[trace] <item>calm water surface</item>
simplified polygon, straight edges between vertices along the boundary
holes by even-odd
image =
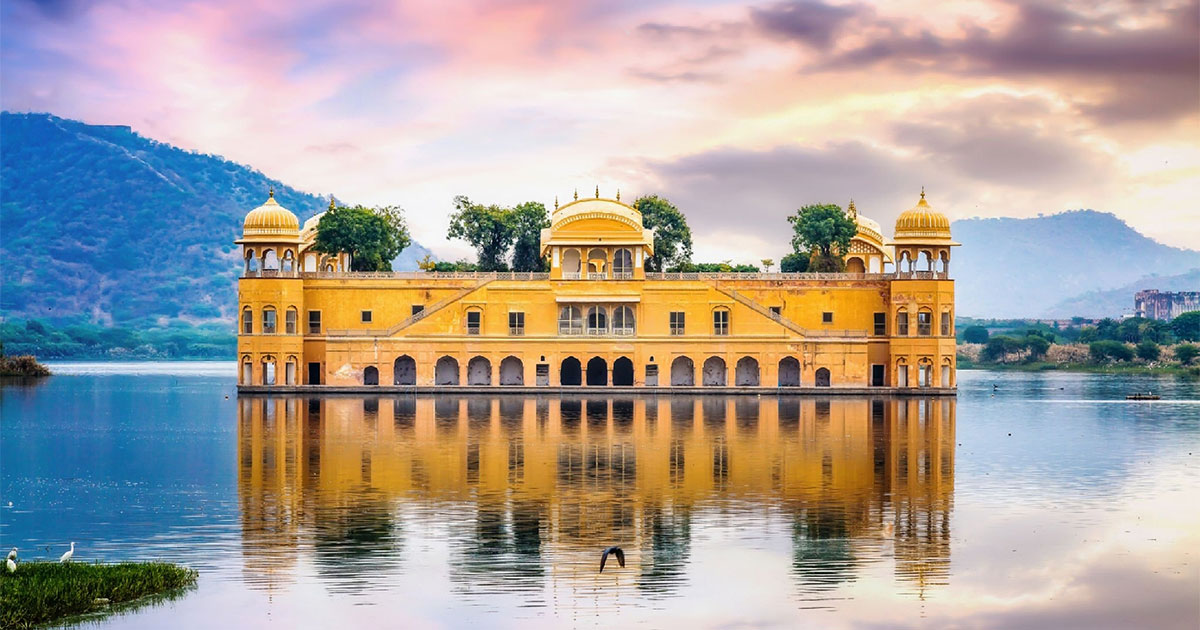
[[[55,364],[57,375],[34,386],[7,384],[0,391],[0,549],[19,546],[24,557],[56,557],[76,540],[76,560],[164,559],[200,568],[199,588],[175,601],[95,622],[100,626],[150,628],[389,626],[411,628],[724,627],[1114,627],[1200,627],[1200,389],[1194,381],[1089,375],[961,372],[956,399],[716,397],[237,397],[233,364]],[[624,547],[628,565],[597,572],[600,550],[613,543]],[[1159,403],[1126,403],[1124,394],[1149,388],[1164,395]]]

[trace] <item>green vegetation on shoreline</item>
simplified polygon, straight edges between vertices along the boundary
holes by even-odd
[[[956,365],[960,369],[978,369],[1027,372],[1058,371],[1106,374],[1186,375],[1200,377],[1200,366],[1184,366],[1176,364],[1095,364],[1083,362],[1062,362],[1040,361],[1016,363],[995,363],[974,361],[960,354]]]
[[[182,322],[173,322],[165,326],[127,327],[109,327],[83,322],[65,322],[58,325],[39,320],[15,321],[0,322],[0,340],[6,352],[16,355],[33,355],[42,360],[65,359],[93,359],[116,360],[147,359],[233,359],[236,355],[236,334],[231,323],[192,325]]]
[[[0,628],[30,628],[88,612],[104,611],[109,605],[132,601],[147,596],[161,594],[194,585],[198,574],[195,570],[167,563],[136,563],[102,564],[42,562],[19,563],[16,573],[0,572]]]

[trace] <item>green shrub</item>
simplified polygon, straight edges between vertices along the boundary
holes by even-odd
[[[968,326],[963,332],[963,341],[967,343],[987,343],[989,338],[988,328],[981,326]]]
[[[1125,344],[1117,341],[1106,340],[1092,342],[1089,346],[1089,353],[1093,361],[1100,362],[1110,359],[1114,361],[1129,361],[1133,359],[1134,355],[1134,350]]]
[[[1144,340],[1136,346],[1136,354],[1138,358],[1147,361],[1154,361],[1159,358],[1161,351],[1159,346],[1155,342],[1148,340]]]
[[[1180,344],[1174,348],[1174,354],[1176,359],[1180,361],[1181,364],[1188,365],[1200,354],[1200,347],[1190,344]]]

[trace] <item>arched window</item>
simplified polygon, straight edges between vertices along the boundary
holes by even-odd
[[[590,335],[603,335],[608,331],[607,310],[604,306],[593,306],[588,309],[587,324],[587,333]]]
[[[263,368],[262,373],[263,385],[275,385],[276,381],[276,362],[274,357],[268,356],[263,358]]]
[[[274,307],[268,306],[263,309],[262,334],[276,334],[276,312]]]
[[[933,386],[932,377],[932,370],[933,366],[931,361],[926,358],[922,358],[918,363],[918,386],[924,388]]]
[[[369,366],[364,369],[363,376],[363,385],[379,385],[379,372],[377,367],[373,366]]]
[[[943,274],[948,274],[949,256],[949,252],[944,250],[940,252],[938,259],[938,271]]]
[[[468,362],[467,373],[467,385],[491,385],[492,378],[491,371],[492,370],[490,361],[486,358],[482,356],[475,356]]]
[[[847,259],[845,269],[847,273],[866,273],[866,267],[861,257],[854,256]]]
[[[252,362],[249,355],[244,355],[242,359],[242,366],[241,383],[245,385],[253,385],[252,370]]]
[[[901,309],[897,312],[896,319],[896,332],[897,336],[909,336],[909,325],[908,314],[905,309]]]
[[[735,367],[735,384],[738,386],[760,386],[759,366],[757,360],[748,356],[740,358]]]
[[[940,335],[945,337],[953,335],[953,319],[950,310],[946,309],[941,313],[940,328]]]
[[[793,357],[784,357],[779,361],[778,368],[778,382],[780,387],[796,387],[800,386],[801,376],[801,367],[799,361]]]
[[[274,249],[267,249],[263,256],[263,269],[266,271],[273,270],[277,271],[279,268],[279,258]]]
[[[727,373],[726,364],[723,358],[716,356],[711,356],[703,364],[702,384],[705,386],[726,386]]]
[[[614,308],[612,320],[612,332],[617,335],[630,336],[634,334],[635,328],[634,314],[632,308],[625,306],[619,306]]]
[[[293,252],[289,248],[285,253],[281,262],[281,269],[286,272],[294,271],[295,263]]]
[[[926,337],[932,335],[932,311],[927,308],[921,308],[918,313],[918,336]]]
[[[285,319],[285,333],[291,335],[297,334],[298,318],[298,310],[294,307],[289,307],[286,312]]]
[[[411,356],[403,355],[394,360],[393,371],[393,380],[395,385],[416,385],[416,366],[415,361]]]
[[[521,360],[514,356],[508,356],[503,359],[500,364],[500,374],[499,372],[500,385],[518,386],[523,385],[523,364]]]
[[[622,248],[615,251],[612,268],[613,274],[613,278],[622,279],[632,278],[633,268],[633,261],[632,252],[628,249]]]
[[[255,272],[259,269],[259,264],[253,249],[247,249],[245,253],[245,270],[248,272]]]
[[[466,313],[466,334],[471,335],[481,335],[482,319],[482,310],[478,308],[469,308]]]
[[[896,371],[896,387],[909,387],[909,367],[905,358],[902,357],[897,360]]]
[[[580,335],[583,331],[582,312],[579,306],[567,306],[561,307],[559,315],[559,335]]]
[[[298,365],[298,359],[294,356],[289,356],[286,363],[285,370],[285,378],[284,380],[286,385],[295,385]]]
[[[945,357],[942,362],[940,378],[941,387],[946,388],[951,387],[951,376],[953,369],[952,361],[949,357]]]
[[[588,251],[588,268],[589,278],[597,279],[601,279],[605,277],[607,262],[607,253],[602,249],[596,248]]]
[[[693,360],[685,356],[680,356],[673,360],[671,365],[670,382],[671,386],[693,386],[695,373]]]
[[[830,371],[826,368],[820,368],[816,370],[814,377],[816,387],[829,387],[831,384],[831,378]]]
[[[245,307],[242,314],[242,334],[253,334],[253,313],[250,307]]]
[[[443,356],[436,362],[435,369],[435,385],[459,385],[459,364],[455,358],[448,356]]]
[[[567,249],[563,255],[562,269],[564,278],[571,279],[579,279],[581,270],[581,255],[578,249]]]

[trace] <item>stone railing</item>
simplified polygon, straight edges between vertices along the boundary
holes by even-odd
[[[661,273],[646,273],[646,280],[886,280],[894,278],[893,274],[883,273],[835,273],[829,272],[815,273],[755,273],[719,272],[714,273],[706,272],[665,272]]]
[[[930,271],[909,271],[907,272],[897,272],[891,276],[895,279],[912,280],[945,280],[950,278],[948,272]]]
[[[414,280],[437,279],[535,281],[549,279],[551,274],[542,272],[370,272],[318,271],[314,272],[271,270],[247,270],[242,272],[242,278],[360,279],[399,279]],[[903,279],[949,279],[947,272],[915,271],[890,273],[771,273],[647,272],[644,278],[648,280],[769,280],[779,281],[798,280],[880,280]],[[634,275],[630,272],[614,273],[610,275],[603,273],[562,272],[562,280],[632,280]]]

